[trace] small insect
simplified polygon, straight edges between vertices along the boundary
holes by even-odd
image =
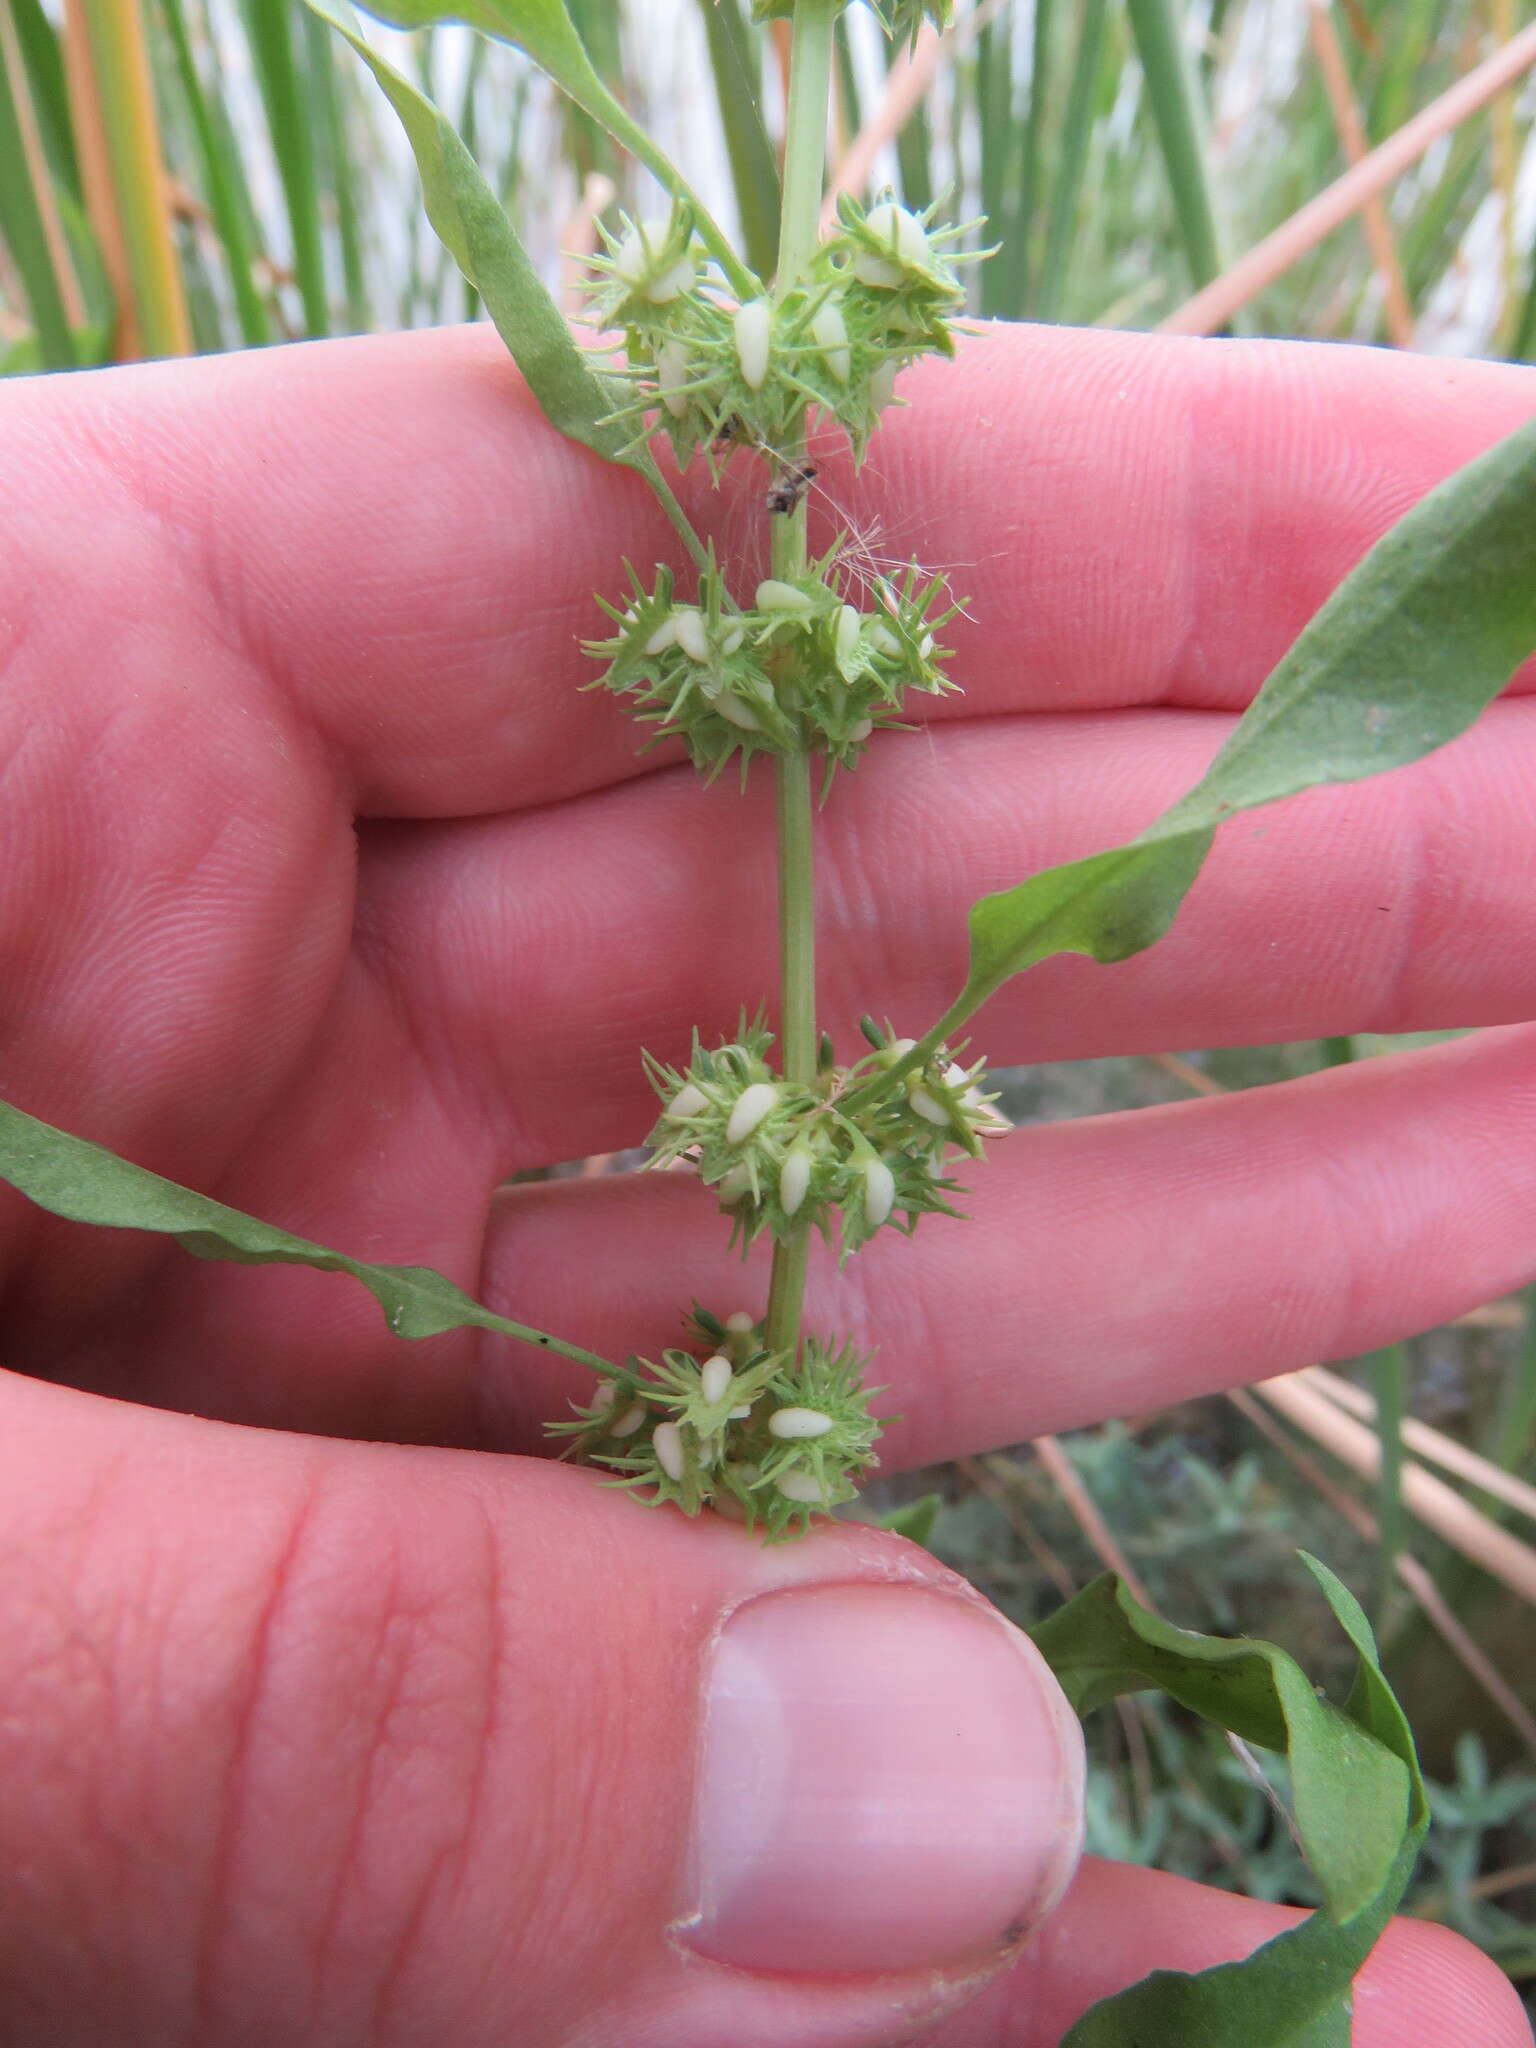
[[[794,512],[808,487],[818,474],[817,464],[807,462],[788,466],[765,498],[766,507],[770,514],[788,515]]]
[[[714,434],[713,441],[715,447],[719,448],[733,445],[745,435],[745,426],[739,415],[733,413],[728,415],[721,421]]]

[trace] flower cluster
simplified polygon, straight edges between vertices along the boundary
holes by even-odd
[[[632,384],[635,395],[614,414],[639,445],[658,426],[668,434],[680,468],[702,449],[715,469],[739,447],[751,446],[768,456],[799,441],[810,406],[841,422],[860,458],[901,368],[926,352],[953,353],[952,322],[965,300],[954,266],[981,253],[954,250],[976,223],[936,230],[932,208],[918,215],[885,198],[866,211],[856,200],[841,200],[837,232],[822,243],[807,278],[778,299],[765,289],[736,301],[707,261],[688,208],[678,203],[666,219],[622,222],[593,263],[589,320],[600,329],[624,331],[623,359],[614,373]]]
[[[864,1360],[846,1347],[835,1351],[812,1337],[796,1358],[764,1349],[760,1328],[744,1310],[721,1320],[696,1306],[690,1319],[689,1338],[700,1350],[667,1350],[659,1363],[632,1358],[623,1374],[600,1384],[589,1404],[573,1405],[574,1421],[552,1427],[567,1439],[566,1455],[602,1465],[621,1475],[613,1483],[680,1506],[691,1515],[708,1506],[776,1539],[802,1531],[814,1515],[853,1499],[860,1478],[877,1463],[873,1449],[881,1425],[868,1412],[873,1390],[862,1387]]]
[[[924,578],[914,565],[896,580],[881,580],[868,610],[850,603],[833,578],[841,543],[794,581],[768,579],[758,584],[750,610],[734,606],[714,565],[701,576],[695,603],[677,602],[672,570],[661,566],[649,591],[630,568],[632,595],[625,609],[602,603],[617,631],[585,649],[608,666],[590,685],[630,699],[639,718],[658,727],[654,738],[682,736],[695,762],[711,780],[737,755],[744,774],[754,754],[811,751],[825,756],[828,778],[837,766],[852,768],[875,729],[896,725],[908,690],[939,694],[955,688],[938,667],[945,653],[934,637],[955,613],[940,577]]]
[[[956,1214],[948,1198],[957,1190],[946,1165],[956,1152],[980,1158],[984,1140],[1011,1128],[980,1087],[981,1063],[965,1069],[942,1047],[887,1086],[875,1086],[915,1045],[865,1023],[874,1051],[850,1069],[836,1066],[828,1044],[815,1087],[796,1086],[775,1076],[766,1058],[772,1039],[760,1022],[743,1026],[740,1040],[709,1051],[696,1042],[686,1072],[647,1058],[647,1068],[664,1107],[649,1140],[658,1167],[686,1160],[712,1188],[733,1224],[733,1241],[747,1246],[765,1232],[781,1243],[811,1224],[830,1242],[834,1215],[845,1260],[887,1223],[909,1233],[924,1213]],[[841,1106],[857,1087],[864,1100]]]

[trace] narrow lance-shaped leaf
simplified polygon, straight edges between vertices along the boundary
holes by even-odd
[[[734,290],[746,298],[761,288],[738,258],[728,238],[677,168],[623,108],[596,71],[563,0],[449,0],[366,0],[366,12],[398,28],[416,29],[456,20],[523,50],[566,94],[655,175],[663,186],[694,209],[699,234],[723,268]]]
[[[1303,1552],[1303,1559],[1361,1657],[1356,1682],[1339,1718],[1399,1764],[1409,1794],[1377,1889],[1346,1913],[1322,1909],[1243,1960],[1194,1974],[1162,1970],[1092,2008],[1065,2037],[1062,2048],[1231,2048],[1351,2048],[1351,1984],[1405,1892],[1428,1819],[1426,1796],[1407,1722],[1383,1675],[1369,1625],[1357,1602],[1327,1567]],[[1165,1665],[1163,1671],[1202,1697],[1195,1709],[1236,1730],[1262,1703],[1252,1684],[1257,1668],[1240,1669],[1230,1701],[1212,1681],[1221,1664],[1206,1662],[1211,1648],[1284,1657],[1268,1645],[1212,1643],[1157,1624],[1108,1580],[1097,1582],[1034,1633],[1066,1685],[1100,1701],[1145,1683],[1146,1656],[1170,1657],[1169,1635],[1181,1640],[1188,1660],[1182,1673]],[[1346,1783],[1353,1768],[1346,1749],[1312,1760],[1310,1770],[1320,1786],[1332,1774]],[[1305,1845],[1324,1890],[1336,1832],[1308,1838]],[[1301,1822],[1297,1751],[1292,1747],[1292,1766]]]
[[[647,450],[627,447],[633,429],[613,423],[611,415],[628,401],[628,390],[598,372],[573,338],[565,319],[536,272],[499,199],[481,175],[465,144],[439,109],[368,44],[349,0],[305,0],[306,6],[342,33],[368,64],[399,117],[415,157],[432,226],[480,297],[542,410],[558,430],[606,459],[635,469],[649,482],[696,562],[705,564],[705,550]]]
[[[1466,731],[1536,645],[1536,427],[1533,420],[1439,486],[1386,535],[1322,607],[1271,675],[1200,783],[1131,843],[1044,871],[1015,887],[980,899],[970,912],[971,962],[967,982],[953,1006],[896,1071],[904,1071],[955,1030],[1010,977],[1058,953],[1079,952],[1105,963],[1126,959],[1153,944],[1170,926],[1224,819],[1313,787],[1359,780],[1414,762]]]
[[[91,1142],[58,1129],[0,1101],[0,1177],[48,1212],[82,1224],[142,1230],[171,1236],[196,1257],[247,1264],[294,1264],[352,1276],[381,1303],[390,1331],[402,1338],[425,1338],[460,1328],[481,1328],[526,1342],[611,1375],[615,1368],[593,1353],[496,1314],[471,1298],[441,1274],[427,1267],[370,1264],[299,1238],[148,1171]]]

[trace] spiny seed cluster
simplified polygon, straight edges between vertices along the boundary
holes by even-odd
[[[775,1539],[800,1532],[814,1515],[854,1498],[860,1478],[877,1463],[873,1448],[880,1426],[868,1411],[873,1391],[862,1387],[864,1360],[846,1347],[836,1350],[809,1338],[796,1361],[764,1348],[759,1327],[745,1310],[721,1320],[695,1305],[688,1328],[696,1350],[666,1350],[659,1363],[632,1358],[623,1374],[600,1385],[587,1405],[572,1404],[575,1420],[552,1427],[568,1439],[567,1451],[620,1474],[615,1483],[695,1514],[707,1505]]]
[[[954,354],[952,323],[965,298],[954,267],[983,253],[953,249],[977,224],[935,229],[932,210],[916,214],[885,198],[868,210],[847,197],[840,202],[838,231],[822,243],[805,278],[777,299],[765,287],[740,299],[732,297],[695,234],[693,213],[679,202],[665,219],[623,222],[617,235],[608,232],[589,292],[591,325],[624,333],[623,359],[614,373],[634,385],[634,396],[611,416],[640,444],[658,427],[668,435],[680,468],[703,450],[713,470],[743,445],[768,454],[796,443],[811,407],[840,422],[861,458],[901,368],[927,353]]]
[[[844,1260],[887,1224],[910,1233],[923,1213],[957,1214],[948,1198],[957,1188],[946,1167],[958,1153],[980,1158],[984,1140],[1011,1128],[978,1084],[984,1066],[962,1067],[942,1046],[899,1080],[844,1109],[842,1100],[891,1069],[915,1044],[866,1023],[874,1051],[851,1068],[838,1067],[825,1052],[815,1086],[799,1086],[775,1075],[766,1057],[773,1039],[756,1021],[736,1041],[708,1050],[696,1040],[686,1071],[647,1058],[648,1071],[664,1106],[649,1141],[658,1167],[685,1160],[712,1187],[733,1224],[733,1240],[745,1248],[764,1233],[784,1243],[799,1229],[812,1224],[831,1242],[834,1218]]]
[[[660,566],[649,591],[630,566],[632,597],[625,609],[602,605],[618,630],[605,640],[587,643],[586,652],[608,664],[592,685],[631,700],[637,717],[656,726],[655,738],[682,737],[694,761],[711,780],[737,755],[744,777],[754,755],[808,751],[824,756],[828,779],[837,767],[853,768],[873,731],[898,725],[903,699],[910,689],[938,695],[954,688],[938,665],[946,653],[934,637],[959,608],[946,604],[942,578],[923,578],[916,567],[879,585],[869,610],[848,602],[836,583],[840,544],[795,580],[766,579],[757,584],[750,609],[736,607],[714,565],[701,576],[695,602],[678,602],[672,570]]]

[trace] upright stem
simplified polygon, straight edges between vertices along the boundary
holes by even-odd
[[[815,1079],[817,1058],[815,981],[811,766],[807,753],[799,752],[776,760],[776,829],[778,854],[781,1040],[784,1077],[806,1085]],[[834,24],[843,0],[796,0],[791,61],[776,298],[782,298],[806,268],[815,250],[823,185]],[[770,1349],[797,1349],[810,1229],[803,1224],[786,1244],[775,1245],[765,1337]],[[774,517],[772,564],[775,576],[791,579],[804,571],[807,557],[804,502],[790,516]],[[791,464],[803,458],[803,442],[782,452]]]

